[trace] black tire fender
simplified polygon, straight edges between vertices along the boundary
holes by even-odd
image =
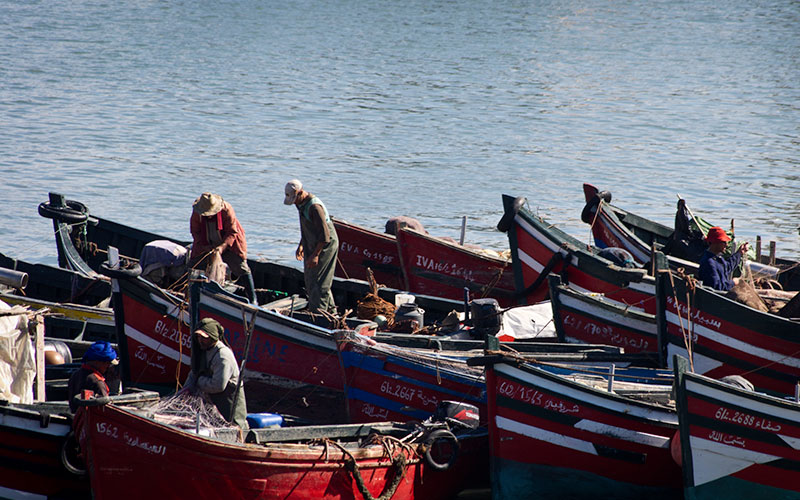
[[[608,191],[600,191],[593,196],[586,204],[581,213],[581,219],[584,223],[591,224],[594,218],[595,208],[599,205],[601,198],[605,203],[610,203],[612,199],[612,194]]]
[[[77,476],[86,476],[85,464],[81,463],[79,456],[80,452],[80,447],[76,437],[73,431],[70,431],[65,438],[62,444],[60,452],[60,458],[63,466],[68,472]]]
[[[437,429],[429,434],[424,440],[425,448],[424,456],[427,464],[435,470],[445,471],[451,468],[455,463],[458,457],[460,448],[460,444],[457,437],[451,432],[445,429]],[[452,447],[452,452],[445,463],[436,462],[431,453],[434,445],[437,441],[449,441]]]
[[[38,209],[39,214],[43,217],[52,219],[71,224],[76,224],[85,222],[89,218],[87,206],[75,200],[66,200],[64,206],[55,206],[50,204],[50,202],[44,202],[39,204]]]
[[[128,267],[113,268],[109,266],[107,262],[102,262],[100,266],[99,272],[104,275],[112,278],[121,279],[132,279],[138,277],[141,273],[141,267],[139,263],[135,263]]]
[[[505,213],[497,224],[497,229],[502,232],[507,232],[511,227],[514,218],[523,206],[527,200],[524,196],[520,196],[514,199],[511,210]]]

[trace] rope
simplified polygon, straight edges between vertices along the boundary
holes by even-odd
[[[668,269],[669,276],[677,315],[679,320],[679,324],[688,356],[690,365],[690,371],[694,373],[693,356],[693,339],[689,338],[689,334],[686,329],[690,327],[690,306],[689,301],[690,297],[689,292],[691,286],[692,296],[696,286],[694,282],[689,281],[683,272],[683,268],[679,269],[680,276],[686,281],[687,287],[687,328],[684,328],[683,323],[683,319],[681,315],[679,303],[676,292],[674,279],[672,271]]]
[[[394,473],[392,480],[380,496],[374,497],[368,489],[360,471],[359,467],[355,458],[346,448],[339,443],[331,440],[327,438],[323,438],[326,445],[331,444],[338,448],[347,458],[345,461],[345,467],[353,478],[360,492],[365,500],[388,500],[393,496],[405,474],[408,461],[405,455],[402,451],[393,457],[390,447],[387,442],[395,442],[400,445],[403,449],[410,449],[406,444],[388,436],[376,436],[372,439],[377,439],[379,443],[383,446],[384,451],[391,460]]]

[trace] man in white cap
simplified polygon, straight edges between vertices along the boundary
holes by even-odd
[[[222,259],[228,266],[234,279],[243,278],[243,284],[247,298],[252,304],[257,304],[253,278],[247,262],[247,249],[245,233],[235,214],[233,207],[222,199],[221,195],[205,192],[194,201],[190,225],[193,241],[190,258],[190,265],[194,266],[213,252],[219,253]]]
[[[323,203],[317,197],[305,190],[299,180],[293,179],[286,184],[284,204],[289,205],[294,204],[298,209],[300,221],[301,239],[296,251],[296,259],[304,261],[304,277],[309,310],[336,313],[336,308],[331,290],[339,247],[338,237],[333,224]]]

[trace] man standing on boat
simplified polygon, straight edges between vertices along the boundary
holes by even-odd
[[[224,336],[224,329],[220,323],[211,318],[204,318],[199,323],[194,332],[195,345],[200,349],[192,349],[192,369],[184,385],[184,389],[195,394],[201,393],[213,402],[225,420],[235,424],[244,429],[248,428],[245,396],[244,389],[239,383],[240,372],[233,351],[223,342]]]
[[[294,178],[286,184],[284,204],[289,205],[294,204],[299,212],[301,239],[296,251],[296,259],[304,261],[304,277],[309,310],[335,313],[336,309],[331,289],[336,265],[339,243],[335,228],[324,205],[320,199],[302,188],[302,183]]]
[[[193,240],[190,258],[190,266],[196,265],[212,252],[218,253],[223,261],[227,264],[231,272],[232,277],[237,280],[243,276],[243,284],[247,298],[252,304],[257,304],[254,282],[250,269],[247,263],[247,248],[244,230],[236,217],[233,207],[222,199],[220,195],[205,192],[193,202],[193,211],[190,222],[190,227]]]
[[[74,400],[76,396],[85,399],[92,397],[105,397],[120,393],[120,386],[116,370],[111,368],[118,363],[116,352],[109,342],[99,341],[92,344],[82,358],[83,362],[82,366],[71,375],[68,384],[69,408],[74,412],[78,409]]]
[[[748,243],[744,242],[731,256],[722,255],[731,239],[722,228],[714,226],[710,228],[705,239],[709,246],[700,259],[698,271],[698,279],[705,285],[721,291],[729,291],[735,284],[732,275],[739,266],[748,249]]]

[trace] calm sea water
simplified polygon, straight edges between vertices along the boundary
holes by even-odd
[[[685,196],[696,213],[725,226],[735,219],[738,236],[777,241],[779,255],[800,258],[800,3],[791,0],[605,1],[436,0],[210,1],[0,0],[0,252],[32,261],[56,263],[51,223],[37,215],[37,206],[52,190],[86,203],[94,214],[175,237],[187,238],[192,200],[204,190],[216,191],[233,204],[247,232],[250,255],[291,263],[298,235],[295,209],[282,205],[283,183],[296,176],[324,200],[333,215],[377,229],[394,214],[417,217],[435,235],[458,237],[462,215],[468,216],[467,241],[498,249],[508,248],[507,237],[493,229],[501,214],[501,194],[525,195],[539,213],[581,239],[589,239],[589,227],[580,223],[583,181],[611,191],[618,206],[670,224],[678,194]]]

